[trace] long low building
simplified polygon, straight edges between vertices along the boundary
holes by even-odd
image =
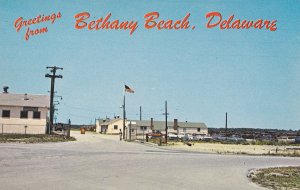
[[[178,122],[175,118],[174,121],[170,122],[172,121],[167,122],[168,130],[169,133],[180,134],[196,134],[207,135],[208,133],[208,129],[205,123],[199,122]],[[125,123],[126,128],[127,132],[130,128],[131,129],[131,133],[136,134],[144,134],[152,132],[152,130],[158,130],[162,132],[163,134],[165,131],[165,121],[143,120],[126,120]],[[120,128],[123,133],[123,119],[121,118],[117,118],[113,119],[101,119],[97,120],[96,125],[96,132],[98,133],[113,134],[119,134]]]
[[[199,122],[180,122],[176,119],[175,118],[173,122],[169,121],[167,123],[168,129],[168,133],[181,134],[196,134],[207,135],[208,133],[208,129],[205,123]],[[137,134],[144,133],[148,133],[153,131],[151,130],[158,130],[164,133],[166,128],[166,122],[164,121],[142,120],[130,120],[129,123],[133,129],[137,130],[136,132]]]
[[[49,108],[50,100],[48,95],[42,95],[20,94],[13,94],[6,92],[0,93],[0,115],[1,113],[0,122],[0,133],[8,133],[31,134],[45,134],[46,132],[47,115]]]

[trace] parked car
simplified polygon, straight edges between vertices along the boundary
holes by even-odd
[[[173,133],[168,133],[168,139],[171,140],[178,140],[178,135],[177,135]]]
[[[207,142],[212,141],[212,137],[208,136],[204,136],[202,140],[202,141],[206,141]]]
[[[241,142],[245,141],[245,139],[238,136],[230,136],[232,137],[228,137],[227,136],[226,141],[237,142]]]
[[[193,136],[193,140],[198,141],[204,140],[202,139],[206,136],[197,134]]]
[[[217,141],[222,141],[226,140],[226,137],[224,136],[218,135],[214,135],[213,137],[212,135],[212,140]]]
[[[184,134],[179,134],[176,136],[180,139],[181,139],[186,135]]]
[[[190,134],[185,134],[183,138],[181,138],[185,141],[192,141],[194,139],[192,135]]]
[[[54,124],[54,131],[60,131],[64,130],[63,125],[62,123],[56,123],[58,124]]]

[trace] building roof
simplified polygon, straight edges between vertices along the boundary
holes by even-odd
[[[49,108],[50,103],[50,99],[48,95],[40,95],[24,94],[20,94],[4,93],[0,93],[0,106],[14,106],[33,107],[40,107]]]
[[[206,127],[205,123],[197,122],[178,122],[178,124],[177,124],[179,128],[198,128],[207,129],[207,125]],[[132,123],[132,125],[143,126],[149,126],[151,125],[151,121],[149,120],[130,120]],[[153,125],[155,130],[165,130],[165,121],[153,121]],[[173,128],[174,126],[174,122],[167,122],[168,129],[169,128]]]
[[[109,125],[121,120],[124,120],[121,118],[118,118],[114,119],[107,119],[109,120],[102,123],[99,124],[101,125]]]

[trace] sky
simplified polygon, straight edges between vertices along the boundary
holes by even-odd
[[[56,114],[57,122],[65,122],[69,119],[75,124],[91,124],[98,118],[122,116],[122,104],[125,84],[135,90],[133,94],[125,93],[127,119],[139,119],[139,107],[142,106],[142,119],[164,120],[165,101],[168,102],[168,119],[192,122],[204,122],[207,126],[220,128],[225,126],[225,113],[228,112],[228,128],[271,128],[300,130],[300,0],[278,1],[265,1],[261,0],[245,1],[232,0],[222,1],[194,0],[163,0],[159,1],[149,0],[108,0],[97,0],[61,1],[55,0],[0,0],[0,86],[9,86],[10,93],[48,94],[50,87],[50,79],[46,78],[47,66],[58,66],[64,69],[57,73],[63,75],[63,79],[57,79],[55,84],[57,95],[62,96]],[[228,29],[222,30],[218,27],[206,28],[207,21],[206,14],[210,12],[218,12],[222,14],[222,19],[227,20],[233,14],[235,20],[276,20],[277,30],[273,31],[266,29]],[[91,30],[75,28],[76,20],[74,16],[82,12],[87,12],[91,15],[88,21],[96,20],[111,13],[110,21],[116,20],[125,21],[138,21],[138,27],[131,36],[129,30]],[[150,12],[159,12],[160,16],[157,20],[181,20],[190,12],[189,23],[196,27],[184,30],[168,30],[146,29],[144,15]],[[40,15],[49,15],[60,12],[62,16],[53,23],[47,22],[22,27],[18,33],[13,23],[22,16],[24,20],[32,19]],[[33,30],[47,27],[48,32],[32,36],[27,41],[24,37],[27,29]]]

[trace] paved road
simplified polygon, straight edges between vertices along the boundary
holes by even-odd
[[[300,158],[272,157],[249,156],[220,155],[179,152],[133,143],[121,142],[114,138],[97,135],[91,135],[87,134],[80,137],[78,142],[59,143],[49,144],[0,144],[0,189],[6,190],[15,189],[28,189],[32,190],[49,189],[61,190],[70,189],[74,190],[85,189],[127,189],[131,190],[138,189],[212,189],[222,189],[226,190],[239,189],[261,189],[257,186],[246,179],[247,169],[274,166],[300,165]]]

